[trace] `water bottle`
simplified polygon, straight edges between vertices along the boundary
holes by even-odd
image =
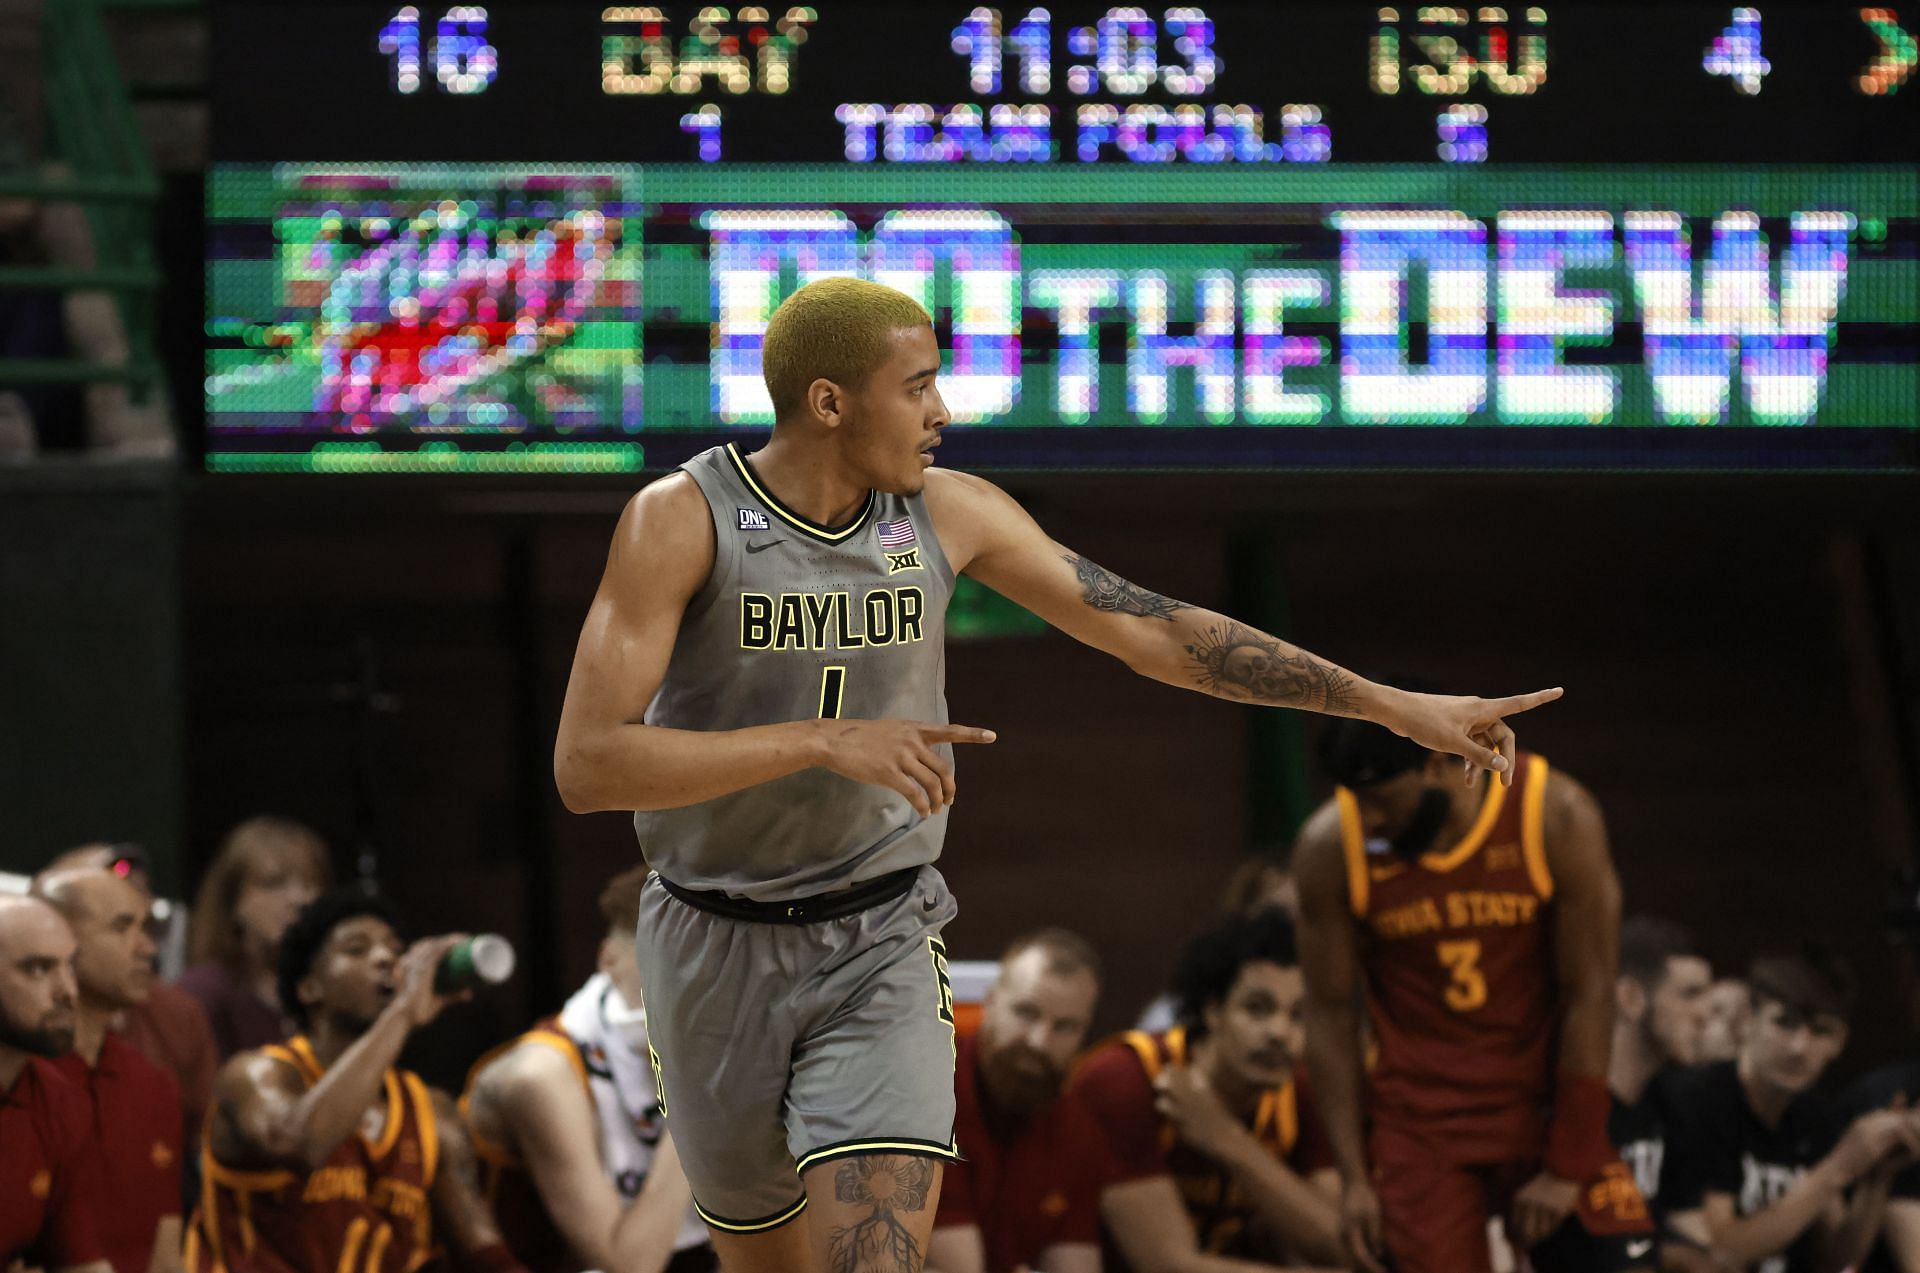
[[[485,933],[472,936],[454,945],[444,953],[435,972],[434,989],[437,994],[450,994],[487,985],[501,984],[512,975],[516,962],[514,949],[506,939],[498,934]]]

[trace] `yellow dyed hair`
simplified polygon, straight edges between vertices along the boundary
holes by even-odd
[[[822,378],[848,389],[857,389],[888,353],[888,339],[895,330],[931,324],[930,316],[915,299],[893,288],[857,278],[835,277],[811,282],[788,297],[772,314],[763,340],[763,374],[778,421],[801,411],[811,382]]]

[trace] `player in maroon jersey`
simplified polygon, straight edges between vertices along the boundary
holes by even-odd
[[[451,1100],[394,1065],[410,1033],[436,1016],[451,998],[434,992],[434,971],[458,936],[427,938],[404,950],[387,906],[368,894],[342,890],[309,904],[281,940],[279,985],[283,1006],[303,1030],[286,1044],[237,1054],[221,1072],[204,1146],[204,1193],[189,1230],[185,1260],[191,1273],[410,1273],[428,1259],[440,1237],[468,1273],[525,1273],[507,1249],[474,1186],[471,1150]]]
[[[1600,810],[1586,789],[1536,756],[1516,756],[1511,786],[1473,783],[1455,761],[1366,722],[1344,719],[1323,735],[1322,758],[1340,787],[1303,827],[1294,858],[1302,903],[1301,952],[1308,985],[1308,1056],[1343,1184],[1342,1223],[1353,1258],[1363,1269],[1379,1269],[1385,1253],[1398,1273],[1491,1273],[1488,1218],[1503,1216],[1509,1241],[1541,1270],[1613,1270],[1641,1265],[1653,1247],[1647,1210],[1607,1138],[1608,1070],[1620,900]],[[1363,1106],[1359,1005],[1363,992],[1377,1050]]]

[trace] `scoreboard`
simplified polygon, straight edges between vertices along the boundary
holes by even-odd
[[[759,374],[759,342],[774,305],[810,278],[860,274],[916,294],[935,315],[960,467],[1912,468],[1920,449],[1920,23],[1893,9],[1816,6],[1013,5],[611,6],[513,1],[490,5],[216,2],[214,158],[208,191],[207,456],[215,471],[623,471],[670,465],[717,439],[763,431],[772,415]]]

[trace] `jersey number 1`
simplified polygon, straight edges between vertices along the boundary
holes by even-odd
[[[827,666],[823,668],[818,718],[823,719],[839,719],[841,711],[846,673],[846,666]]]
[[[1452,973],[1452,980],[1445,990],[1444,1001],[1452,1011],[1463,1013],[1474,1011],[1486,1003],[1488,995],[1485,978],[1479,966],[1482,945],[1477,939],[1439,942],[1436,951],[1439,961]]]

